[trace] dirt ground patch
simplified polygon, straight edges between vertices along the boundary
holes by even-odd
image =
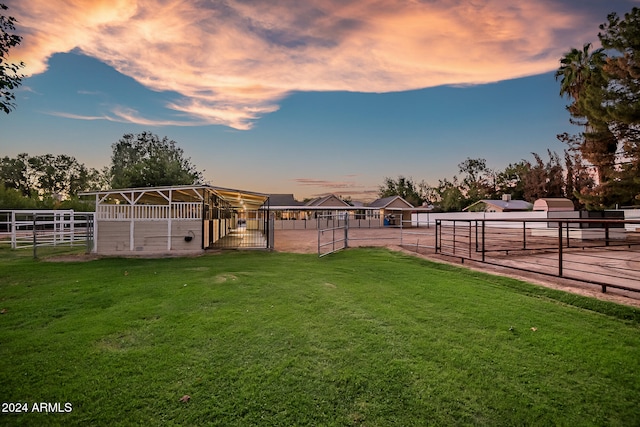
[[[414,248],[411,242],[404,241],[405,245],[401,246],[399,229],[380,228],[382,229],[364,229],[350,230],[350,236],[355,237],[349,240],[349,247],[356,247],[369,246],[384,247],[422,258],[522,280],[539,285],[577,294],[587,296],[640,308],[640,293],[620,290],[609,288],[606,293],[602,292],[600,286],[588,284],[580,281],[521,271],[505,267],[501,267],[467,260],[462,264],[459,259],[435,254],[435,249],[420,249],[420,253],[407,248]],[[318,230],[275,230],[274,249],[281,252],[306,253],[318,253]],[[435,247],[435,240],[422,236],[419,245]]]

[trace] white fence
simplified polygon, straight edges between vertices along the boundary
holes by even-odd
[[[97,205],[96,217],[98,220],[117,221],[127,221],[133,219],[152,220],[164,220],[168,219],[185,220],[202,219],[202,202],[174,202],[169,205]]]
[[[9,244],[12,249],[30,248],[34,246],[83,245],[88,245],[92,239],[93,225],[93,212],[75,212],[71,210],[35,210],[31,211],[21,210],[0,211],[0,244]]]
[[[523,220],[532,219],[536,220],[545,219],[580,219],[580,211],[556,212],[534,211],[528,211],[524,212],[459,212],[437,213],[412,213],[411,227],[430,227],[435,226],[437,220],[492,220],[492,222],[488,222],[486,226],[505,228],[515,228],[522,227],[520,223],[506,221],[502,222],[494,220],[507,219],[511,220],[516,219]],[[640,209],[626,209],[624,210],[616,210],[624,212],[624,219],[631,220],[636,220],[640,219]],[[548,228],[547,222],[534,222],[536,223],[527,224],[527,228]],[[627,224],[626,226],[628,231],[635,231],[639,226],[635,224]]]
[[[428,227],[435,226],[437,220],[478,220],[489,219],[493,220],[508,219],[548,219],[547,212],[538,211],[534,212],[459,212],[437,213],[416,213],[412,214],[411,227]],[[507,227],[515,227],[520,226],[510,222],[496,222],[494,226]],[[577,219],[578,212],[572,212],[571,214],[575,213]],[[546,223],[540,226],[546,226]]]

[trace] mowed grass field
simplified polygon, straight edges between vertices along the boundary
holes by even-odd
[[[229,252],[192,258],[146,259],[102,259],[86,262],[50,262],[0,250],[0,392],[4,411],[17,408],[8,403],[27,403],[28,413],[0,413],[0,425],[182,425],[259,426],[570,425],[638,425],[640,417],[640,311],[636,309],[428,261],[384,249],[347,250],[321,259],[313,255],[257,252]],[[42,402],[49,404],[50,413],[32,412]]]

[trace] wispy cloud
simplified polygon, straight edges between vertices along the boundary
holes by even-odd
[[[46,111],[45,114],[64,118],[89,121],[96,120],[103,120],[121,123],[132,123],[151,126],[201,126],[209,123],[203,120],[189,120],[181,121],[148,119],[139,114],[139,112],[133,109],[119,106],[112,109],[109,113],[100,115],[86,115],[63,112],[55,111]]]
[[[353,174],[343,176],[349,180],[327,180],[311,178],[295,178],[292,181],[303,187],[308,187],[317,188],[317,192],[312,194],[313,197],[319,197],[331,194],[335,194],[344,197],[351,197],[356,200],[369,201],[377,198],[378,190],[359,183],[352,179],[359,175]]]
[[[445,85],[464,85],[485,83],[547,72],[557,68],[559,58],[568,48],[591,40],[604,16],[588,16],[579,1],[542,0],[533,2],[502,0],[453,1],[449,0],[315,0],[282,2],[267,0],[246,1],[140,0],[5,0],[25,39],[12,55],[27,64],[26,73],[33,74],[45,72],[50,55],[77,49],[108,64],[154,91],[177,91],[183,98],[166,105],[168,109],[191,116],[199,123],[226,125],[238,129],[249,129],[260,116],[276,111],[280,100],[295,91],[328,91],[389,92]],[[123,114],[119,118],[149,124],[142,117]]]
[[[320,187],[328,189],[360,188],[363,188],[363,186],[353,181],[342,181],[326,180],[307,178],[297,178],[292,180],[299,185],[305,186],[316,187]]]
[[[82,90],[78,90],[78,92],[77,93],[81,95],[93,96],[97,96],[104,95],[104,93],[99,91],[92,91]]]

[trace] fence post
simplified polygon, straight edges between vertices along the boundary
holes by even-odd
[[[16,215],[15,211],[12,211],[11,214],[11,247],[12,249],[16,249],[17,244],[16,239],[17,241],[16,228],[16,218],[15,220]]]
[[[70,215],[70,225],[69,223],[70,231],[70,238],[71,246],[73,246],[75,239],[75,213],[72,209]]]
[[[477,253],[479,248],[478,239],[478,220],[475,220],[475,252]]]
[[[33,258],[37,260],[37,243],[36,234],[37,216],[34,212],[33,214],[33,224],[32,228],[33,240]]]
[[[349,220],[349,216],[348,212],[345,212],[344,216],[345,218],[345,228],[344,233],[345,245],[345,249],[349,247],[348,240]]]
[[[526,221],[523,221],[523,250],[526,250]]]
[[[455,255],[456,249],[456,222],[457,221],[453,220],[453,244],[452,255]]]
[[[486,221],[484,220],[482,220],[482,262],[485,262],[485,227]]]
[[[558,273],[559,277],[562,277],[563,273],[563,258],[562,231],[562,227],[563,223],[561,221],[557,224],[559,225],[558,230],[558,264],[559,262],[558,269]]]
[[[269,226],[268,235],[268,249],[272,250],[274,249],[275,229],[275,217],[274,219],[273,217],[268,219],[268,228]]]
[[[85,232],[86,236],[85,240],[86,246],[86,252],[84,253],[89,254],[90,252],[90,237],[89,218],[89,214],[85,214]],[[74,215],[74,219],[75,221],[75,217]]]
[[[468,247],[469,245],[468,250],[469,257],[471,260],[472,256],[472,230],[471,232],[472,226],[472,221],[469,221],[468,238],[469,242]],[[476,229],[477,231],[477,226]]]

